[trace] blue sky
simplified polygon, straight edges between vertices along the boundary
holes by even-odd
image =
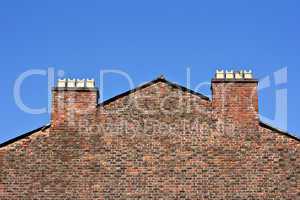
[[[163,73],[169,80],[186,85],[186,68],[190,66],[191,74],[191,89],[195,88],[198,83],[205,81],[209,82],[217,68],[230,69],[252,69],[258,79],[270,76],[270,86],[260,91],[260,113],[269,119],[274,119],[276,111],[276,91],[287,89],[288,95],[288,131],[300,137],[299,108],[299,79],[300,53],[299,1],[249,1],[243,0],[229,1],[177,1],[173,0],[157,1],[104,1],[100,0],[94,1],[13,1],[0,2],[0,64],[2,71],[0,82],[0,104],[1,114],[0,143],[48,123],[49,119],[49,114],[30,115],[20,110],[14,101],[13,90],[16,79],[26,70],[35,69],[46,70],[51,66],[56,72],[63,69],[66,77],[85,78],[95,78],[99,85],[99,71],[107,69],[117,69],[128,73],[132,78],[135,85],[151,80]],[[22,85],[21,94],[26,105],[34,108],[45,107],[48,103],[47,78],[43,76],[31,76]],[[106,99],[129,89],[128,83],[123,77],[112,74],[106,76],[104,80],[104,90],[101,95]],[[287,66],[288,74],[287,82],[279,85],[275,83],[273,73],[283,68]],[[210,95],[209,85],[198,90],[206,95]],[[283,122],[276,122],[274,126],[281,127]]]

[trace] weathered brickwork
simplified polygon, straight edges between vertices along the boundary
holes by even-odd
[[[97,90],[53,90],[53,108],[51,124],[15,142],[4,145],[0,148],[0,200],[35,199],[48,200],[59,199],[176,199],[259,200],[294,200],[300,198],[300,144],[299,139],[260,123],[258,117],[256,83],[212,83],[213,96],[212,101],[160,78],[147,85],[129,93],[97,105]],[[250,96],[249,91],[255,91]]]

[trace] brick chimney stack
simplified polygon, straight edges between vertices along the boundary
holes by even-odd
[[[58,80],[57,86],[52,89],[52,104],[51,123],[51,127],[55,129],[63,129],[68,128],[68,130],[72,129],[76,130],[80,125],[84,125],[92,121],[95,114],[99,96],[98,88],[95,87],[95,83],[93,79],[82,80],[68,79]]]
[[[237,71],[229,71],[217,70],[215,77],[212,80],[212,102],[213,110],[216,116],[219,120],[219,122],[224,123],[225,127],[238,128],[242,128],[249,129],[258,127],[259,122],[258,107],[258,96],[257,92],[258,80],[254,79],[253,76],[252,71],[246,71],[246,70],[235,72]]]

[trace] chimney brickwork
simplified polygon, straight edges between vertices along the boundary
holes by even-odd
[[[211,90],[212,88],[212,107],[216,116],[223,125],[228,127],[229,126],[235,128],[241,129],[258,128],[259,124],[258,103],[258,94],[257,92],[258,80],[254,79],[251,71],[240,71],[234,72],[233,70],[224,72],[223,70],[217,70],[215,77],[212,81]]]
[[[89,122],[94,122],[95,120],[96,109],[98,102],[99,94],[98,90],[95,86],[94,80],[90,79],[84,80],[74,79],[62,80],[58,80],[58,85],[52,89],[52,102],[51,125],[51,129],[65,129],[69,130],[71,128],[75,129],[79,126],[87,126]]]

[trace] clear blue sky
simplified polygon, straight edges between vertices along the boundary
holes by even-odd
[[[245,68],[253,70],[257,78],[270,76],[271,86],[260,92],[260,113],[270,119],[274,118],[276,100],[275,95],[277,89],[288,88],[288,131],[300,136],[299,109],[300,26],[299,1],[257,1],[253,0],[219,1],[178,1],[172,0],[130,1],[104,1],[100,0],[90,1],[20,1],[13,0],[0,2],[0,64],[2,71],[0,82],[0,104],[1,112],[0,143],[48,123],[50,118],[48,114],[33,115],[24,113],[16,106],[13,96],[13,89],[16,78],[23,72],[29,69],[46,69],[53,66],[57,70],[64,70],[67,77],[86,78],[95,78],[99,85],[99,69],[119,69],[128,73],[133,79],[135,85],[151,80],[160,74],[165,74],[168,79],[184,85],[186,81],[186,67],[191,67],[191,90],[201,81],[210,81],[216,68],[235,69]],[[34,76],[27,79],[22,86],[22,96],[26,104],[35,108],[46,106],[48,101],[47,88],[47,78],[40,76]],[[127,90],[129,86],[123,78],[115,75],[106,76],[104,83],[105,93],[101,94],[106,99]],[[279,86],[274,84],[273,73],[283,67],[288,67],[288,82]],[[209,90],[207,86],[199,91],[209,95]],[[273,125],[280,127],[281,122]]]

